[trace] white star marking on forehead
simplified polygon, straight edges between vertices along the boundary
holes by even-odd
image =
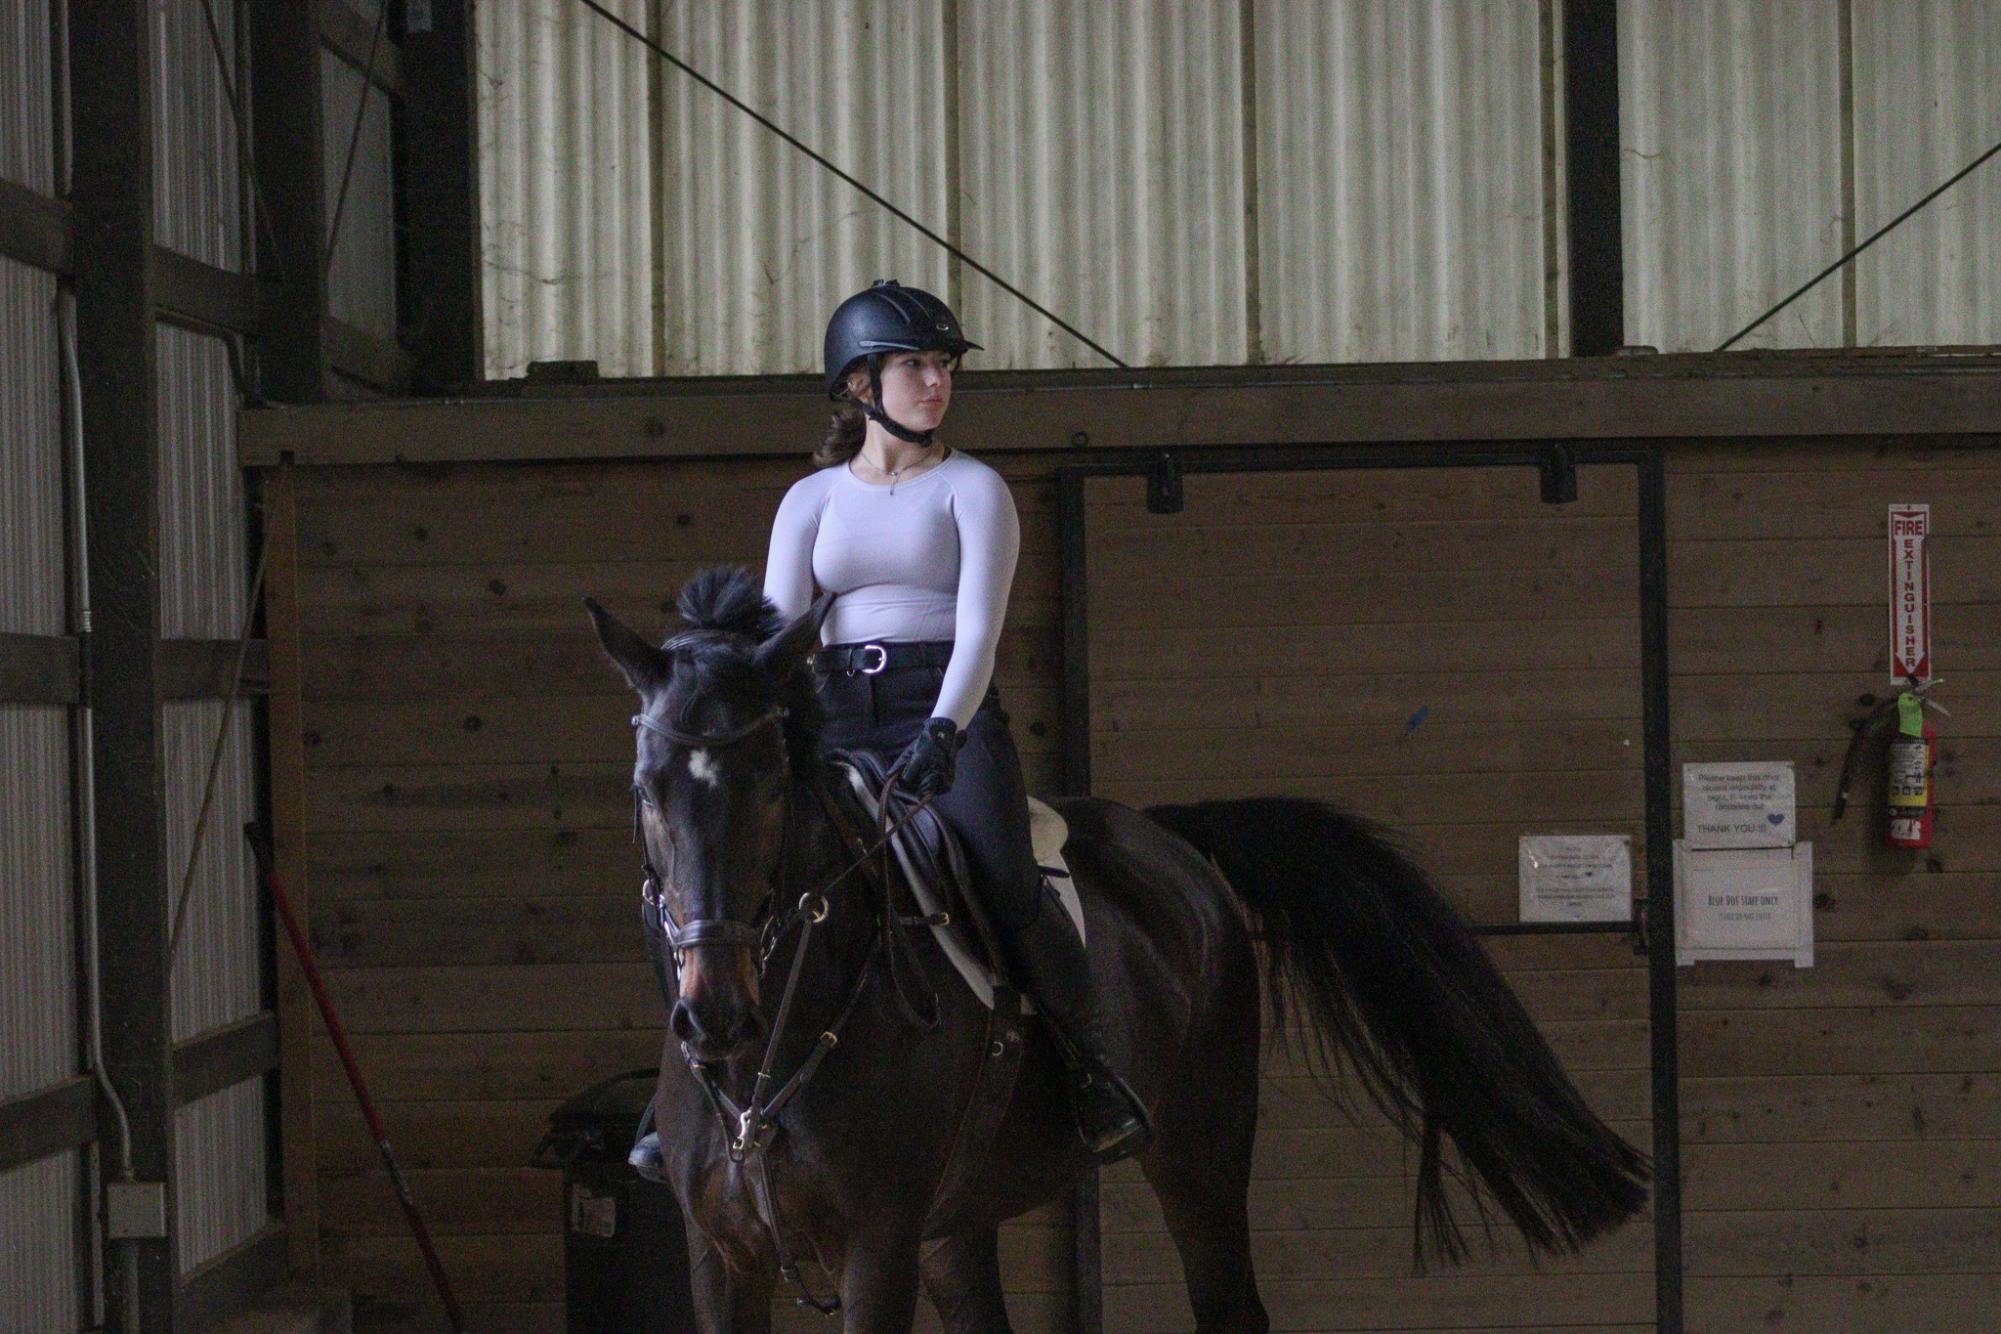
[[[689,752],[688,760],[689,770],[693,777],[708,784],[712,787],[719,787],[721,783],[721,776],[719,767],[706,749],[695,749]]]

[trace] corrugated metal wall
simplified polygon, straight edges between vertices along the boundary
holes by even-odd
[[[66,633],[66,604],[63,496],[64,460],[60,413],[59,357],[54,306],[57,289],[55,276],[0,256],[0,442],[0,554],[0,632],[47,635]]]
[[[324,200],[331,255],[328,276],[328,301],[330,314],[380,338],[393,339],[396,332],[396,251],[391,108],[386,94],[370,85],[358,69],[325,49],[321,61]],[[351,143],[353,147],[353,168],[347,168]],[[342,203],[342,177],[348,179]],[[356,138],[357,110],[362,121]]]
[[[217,24],[212,38],[201,0],[155,0],[153,11],[155,42],[155,221],[158,244],[224,269],[239,270],[243,267],[244,198],[241,183],[241,150],[226,88],[242,83],[236,55],[235,4],[228,0],[209,0]]]
[[[745,0],[653,0],[663,44],[1134,364],[1532,358],[1564,352],[1561,163],[1557,0],[1190,0],[1119,6],[1083,0],[816,0],[776,7]],[[817,368],[819,331],[834,302],[878,275],[931,285],[958,305],[990,368],[1092,365],[1100,359],[675,70],[656,64],[656,134],[645,134],[642,47],[547,0],[497,0],[481,9],[482,172],[487,250],[489,375],[517,375],[528,359],[597,357],[606,374],[792,373]],[[2001,119],[2001,11],[1989,0],[1620,0],[1627,340],[1677,352],[1712,348],[1991,143]],[[1748,348],[2001,343],[2000,240],[2001,170],[1989,170],[1741,344]],[[658,247],[657,348],[638,304]],[[657,153],[657,223],[639,160]],[[572,86],[588,65],[599,86]]]
[[[1843,252],[1842,213],[1839,0],[1621,0],[1619,15],[1627,340],[1669,351],[1710,350]],[[1841,284],[1832,279],[1747,338],[1739,347],[1834,347],[1843,343]]]
[[[1314,5],[1269,0],[1110,6],[1082,0],[758,3],[658,0],[659,39],[679,55],[1134,365],[1541,355],[1548,338],[1539,0],[1415,6],[1400,0]],[[677,375],[798,372],[818,368],[824,316],[840,298],[882,275],[931,287],[958,305],[990,368],[1097,365],[1103,360],[682,74],[658,67],[659,349],[630,370]],[[563,125],[545,126],[527,53],[567,36],[519,0],[482,9],[482,155],[488,262],[489,374],[514,375],[528,358],[596,356],[616,374],[567,278],[523,292],[521,271],[560,275],[560,266],[523,261],[534,243],[561,253],[588,201],[563,214],[511,175],[534,134],[561,142]],[[1254,210],[1246,145],[1260,164]],[[621,263],[620,246],[603,246],[601,264]],[[615,284],[618,275],[598,267],[588,281]],[[1418,114],[1441,101],[1453,115]]]
[[[1402,0],[1327,5],[1260,0],[1256,14],[1263,332],[1268,360],[1309,362],[1526,358],[1547,353],[1540,10],[1537,0],[1410,4]]]
[[[938,145],[961,159],[957,232],[969,253],[1134,365],[1240,363],[1248,357],[1242,24],[1238,6],[1196,1],[1130,6],[1012,0],[959,7],[957,142]],[[976,360],[981,367],[1103,366],[1103,358],[970,270],[962,276],[961,318],[986,349]],[[855,145],[864,169],[898,154],[899,122]],[[831,302],[793,305],[781,314],[816,341]],[[954,58],[949,52],[906,71],[936,69]],[[919,86],[948,86],[948,80],[917,77]]]
[[[877,276],[946,291],[948,257],[801,154],[677,70],[659,68],[659,189],[660,351],[646,366],[673,375],[730,374],[745,369],[797,371],[819,366],[823,325],[799,312],[824,311]],[[938,70],[946,60],[943,8],[936,0],[770,5],[751,0],[668,0],[660,5],[660,39],[667,48],[931,226],[947,231],[948,81],[917,72]]]
[[[1866,237],[2001,139],[2001,5],[1991,0],[1855,0],[1853,58],[1857,237]],[[2001,344],[2001,161],[1991,161],[1862,256],[1856,263],[1857,340],[1862,346]]]
[[[79,1072],[79,1056],[69,709],[0,704],[0,977],[6,982],[0,1007],[0,1101],[39,1091]],[[0,257],[0,533],[0,633],[59,635],[67,630],[63,453],[54,276]],[[80,1156],[70,1151],[0,1173],[0,1330],[64,1330],[80,1326]],[[39,120],[23,102],[24,84],[34,98],[47,98],[47,27],[24,33],[12,8],[0,20],[7,83],[0,104],[5,175],[46,189],[49,185],[46,100]],[[34,79],[15,77],[28,65],[40,68]],[[46,23],[45,8],[23,5]]]
[[[235,444],[235,394],[222,341],[163,325],[158,334],[161,449],[161,634],[170,638],[233,639],[240,633],[248,592],[244,527],[245,503]],[[177,1042],[258,1011],[263,993],[255,883],[239,831],[257,813],[251,708],[239,703],[216,786],[173,977],[172,1025]],[[245,1239],[265,1222],[265,1130],[262,1081],[251,1081],[178,1113],[178,1259],[186,1271]],[[177,894],[224,705],[214,700],[171,703],[162,708],[168,865]]]
[[[517,376],[532,359],[596,359],[606,375],[648,374],[654,365],[654,224],[649,101],[653,57],[631,39],[571,0],[500,0],[475,9],[486,361],[492,377]],[[611,0],[607,7],[644,30],[650,0]]]
[[[49,0],[12,0],[0,8],[0,177],[48,194],[54,194],[54,97],[52,79]]]
[[[65,1334],[84,1326],[77,1269],[76,1221],[81,1210],[81,1170],[76,1152],[57,1154],[0,1174],[0,1330]]]

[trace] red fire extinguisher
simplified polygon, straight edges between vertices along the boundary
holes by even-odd
[[[1888,813],[1887,842],[1892,848],[1925,849],[1932,845],[1934,818],[1933,772],[1936,760],[1937,732],[1924,717],[1924,701],[1917,695],[1906,691],[1897,701],[1898,727],[1888,746]]]

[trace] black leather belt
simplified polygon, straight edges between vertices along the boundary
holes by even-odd
[[[952,641],[841,644],[822,647],[814,656],[814,669],[820,673],[877,674],[886,671],[925,667],[945,667],[949,662],[954,646]]]

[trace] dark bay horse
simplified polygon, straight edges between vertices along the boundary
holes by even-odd
[[[590,602],[602,644],[643,702],[636,721],[638,830],[669,938],[656,961],[672,1014],[656,1099],[667,1170],[685,1212],[701,1330],[767,1331],[781,1260],[817,1259],[835,1286],[848,1331],[908,1331],[922,1286],[951,1331],[1006,1331],[996,1239],[998,1224],[1052,1198],[1092,1166],[1073,1128],[1061,1061],[1050,1038],[1031,1027],[1011,1102],[978,1163],[950,1164],[990,1042],[989,1017],[926,932],[917,932],[900,980],[885,944],[902,909],[853,865],[872,830],[845,828],[819,742],[810,662],[826,603],[784,625],[743,571],[707,571],[681,592],[682,629],[658,649]],[[1446,1199],[1447,1174],[1485,1191],[1536,1252],[1568,1253],[1635,1214],[1646,1200],[1647,1161],[1592,1114],[1477,941],[1410,862],[1362,824],[1319,802],[1274,798],[1135,810],[1098,799],[1064,801],[1070,866],[1085,906],[1089,948],[1118,1062],[1153,1115],[1156,1137],[1139,1162],[1165,1210],[1201,1331],[1267,1330],[1252,1270],[1246,1199],[1258,1103],[1261,983],[1276,1016],[1294,996],[1309,1012],[1330,1067],[1344,1063],[1420,1149],[1414,1227],[1419,1253],[1458,1258],[1464,1245]],[[936,1024],[919,1023],[905,995],[913,986],[936,995]]]

